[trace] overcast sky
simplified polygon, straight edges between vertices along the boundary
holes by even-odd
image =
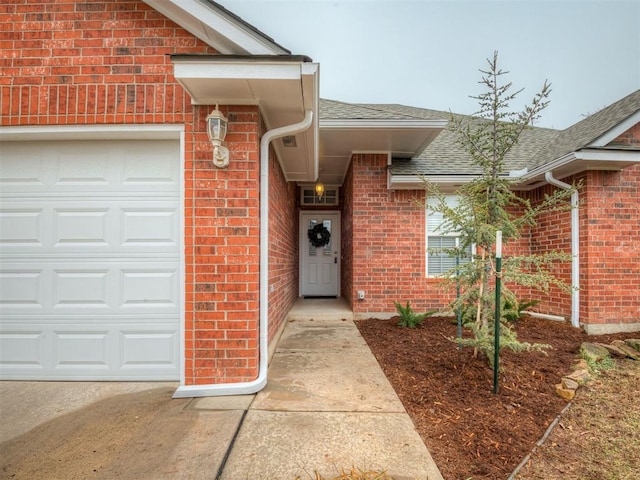
[[[464,1],[458,0],[216,0],[222,5],[294,53],[307,55],[320,64],[320,97],[356,103],[395,103],[467,114],[475,113],[478,104],[468,96],[481,93],[479,68],[486,68],[486,61],[497,49],[501,67],[510,72],[507,78],[518,88],[526,89],[518,98],[526,102],[539,90],[546,78],[552,85],[551,103],[537,125],[561,129],[640,88],[640,0],[491,0]]]

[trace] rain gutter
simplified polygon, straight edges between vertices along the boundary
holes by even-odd
[[[268,299],[269,259],[269,151],[271,141],[285,136],[298,134],[306,130],[311,126],[313,118],[313,110],[306,110],[304,119],[300,122],[267,131],[262,137],[260,145],[260,245],[259,330],[259,369],[257,378],[251,381],[228,384],[191,385],[178,387],[172,398],[236,395],[253,394],[263,389],[267,382],[268,358],[268,317],[269,303]]]
[[[553,177],[553,172],[550,170],[545,172],[545,180],[550,184],[562,189],[569,190],[573,189],[571,196],[571,254],[572,258],[571,263],[571,287],[572,291],[571,322],[572,326],[579,327],[579,319],[580,295],[579,288],[580,286],[579,275],[579,212],[578,208],[579,202],[579,192],[570,185]]]

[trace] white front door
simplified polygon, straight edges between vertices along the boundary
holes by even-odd
[[[340,212],[317,211],[311,212],[300,212],[300,296],[339,296],[340,246]],[[309,238],[309,231],[321,224],[326,230],[321,233],[316,243],[328,242],[321,246],[315,246]]]

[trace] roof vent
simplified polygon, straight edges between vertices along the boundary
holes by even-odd
[[[282,138],[282,142],[284,147],[290,148],[294,148],[297,147],[297,144],[295,136],[291,135]]]

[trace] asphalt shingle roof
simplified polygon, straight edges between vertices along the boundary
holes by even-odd
[[[404,161],[395,161],[392,167],[392,173],[396,174],[443,175],[476,175],[481,173],[481,169],[473,164],[471,156],[457,143],[455,134],[449,130],[444,129],[421,154],[410,162]],[[531,158],[537,151],[558,134],[556,130],[541,128],[532,128],[524,131],[521,140],[505,159],[507,170],[520,170],[527,166],[527,159]],[[378,108],[407,113],[426,119],[450,119],[452,115],[459,119],[472,117],[441,111],[417,108],[400,105],[377,105]]]
[[[640,89],[606,107],[561,132],[554,140],[550,142],[533,157],[529,163],[530,167],[536,167],[552,161],[562,156],[586,147],[598,138],[619,124],[640,109]]]
[[[572,126],[562,131],[552,129],[533,127],[524,131],[519,142],[505,159],[505,170],[521,170],[526,167],[530,169],[546,164],[566,154],[586,147],[599,137],[640,109],[640,89]],[[476,175],[480,173],[480,169],[474,165],[469,154],[457,144],[455,134],[445,128],[419,156],[409,160],[396,158],[390,168],[393,175]],[[453,116],[471,119],[471,117],[441,111],[395,104],[356,104],[320,99],[320,119],[409,119],[448,120]]]
[[[351,120],[362,119],[366,120],[375,119],[389,120],[418,119],[423,119],[424,117],[409,114],[401,112],[396,112],[379,108],[376,106],[361,104],[354,104],[332,100],[320,99],[320,120]]]

